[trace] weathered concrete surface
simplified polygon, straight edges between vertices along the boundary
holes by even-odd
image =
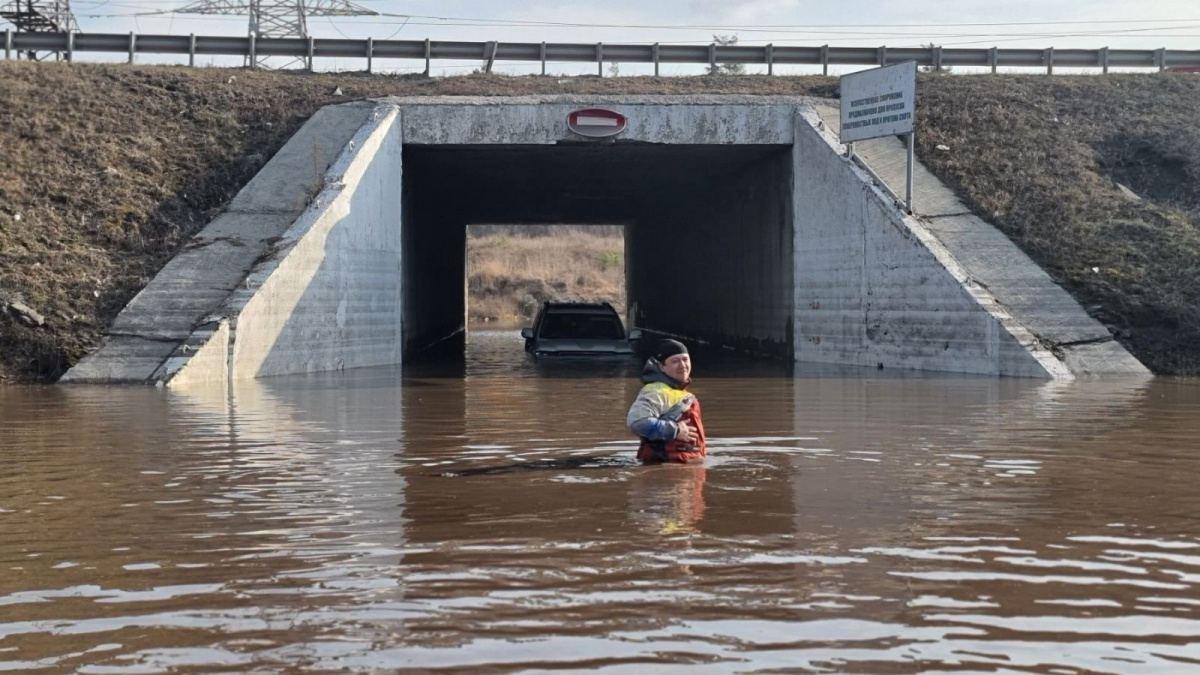
[[[160,382],[178,386],[281,374],[398,363],[403,355],[462,331],[465,225],[490,222],[598,222],[626,224],[630,293],[640,327],[746,350],[830,363],[1052,378],[1146,372],[1011,242],[977,218],[921,167],[917,167],[917,217],[907,217],[860,168],[844,158],[831,126],[802,98],[694,97],[557,97],[393,99],[325,108],[240,194],[122,313],[100,350],[67,374],[66,381]],[[587,140],[570,135],[563,122],[571,110],[591,106],[617,109],[630,117],[630,128],[617,139]],[[904,173],[900,145],[883,141],[859,144],[860,153],[889,181]],[[400,178],[410,152],[419,174]]]
[[[868,180],[866,173],[842,157],[835,136],[812,111],[797,116],[795,155],[796,360],[805,361],[1031,377],[1070,377],[1068,370],[997,308],[983,289],[970,284],[966,274],[915,219],[908,218]]]
[[[1073,375],[1148,375],[1149,371],[1112,338],[1111,333],[1091,316],[1065,291],[998,229],[972,214],[951,191],[918,162],[914,168],[913,208],[923,228],[962,269],[970,285],[978,287],[1042,347],[1052,352]],[[855,143],[855,151],[896,194],[903,195],[905,186],[906,147],[899,139],[889,137]],[[840,119],[836,102],[817,102],[813,105],[832,132],[836,133]]]
[[[792,133],[790,110],[806,101],[797,97],[714,96],[589,96],[455,97],[419,97],[389,99],[404,107],[404,135],[406,143],[448,145],[505,144],[549,144],[561,142],[587,142],[569,131],[564,122],[570,112],[585,107],[600,107],[627,114],[628,126],[620,135],[620,142],[711,145],[742,144],[778,145],[791,143]]]
[[[324,187],[304,212],[276,241],[269,256],[258,264],[218,309],[154,375],[154,379],[173,386],[216,380],[249,378],[400,363],[402,351],[400,212],[402,144],[398,108],[386,104],[374,107],[324,178]]]
[[[169,378],[169,382],[172,387],[186,386],[191,387],[204,384],[226,386],[230,379],[230,323],[228,319],[222,319],[197,328],[184,346],[179,348],[173,357],[162,364],[156,371],[156,381],[163,381]]]
[[[361,103],[322,109],[298,132],[237,195],[227,210],[197,234],[123,310],[105,336],[99,349],[85,358],[61,378],[60,382],[150,382],[169,356],[184,349],[184,342],[207,315],[215,310],[244,279],[275,237],[280,236],[303,211],[308,200],[319,190],[325,173],[356,132],[365,124],[377,104]]]

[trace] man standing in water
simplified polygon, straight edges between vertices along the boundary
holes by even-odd
[[[636,457],[644,464],[701,462],[706,453],[705,436],[699,403],[694,395],[685,390],[690,385],[691,361],[686,345],[674,340],[664,340],[658,345],[653,356],[647,360],[641,378],[644,385],[630,408],[627,418],[627,427],[642,440]]]

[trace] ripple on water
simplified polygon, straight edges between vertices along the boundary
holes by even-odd
[[[724,364],[697,355],[695,392],[704,402],[712,453],[701,466],[639,467],[623,424],[637,368],[547,369],[524,359],[519,336],[471,339],[483,357],[453,372],[367,370],[184,392],[139,388],[0,389],[0,570],[0,669],[80,672],[611,669],[725,673],[733,670],[1183,672],[1200,668],[1200,543],[1196,406],[1200,388],[1173,384],[1050,383],[860,371],[800,370],[796,379],[752,365]]]

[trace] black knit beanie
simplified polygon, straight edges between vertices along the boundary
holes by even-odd
[[[657,345],[654,356],[659,363],[663,363],[672,356],[679,354],[688,354],[688,349],[684,344],[678,341],[670,339],[667,339],[662,341]]]

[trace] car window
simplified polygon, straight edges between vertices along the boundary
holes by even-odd
[[[619,340],[624,339],[624,331],[617,317],[598,314],[568,313],[547,313],[543,318],[539,339],[590,339]]]

